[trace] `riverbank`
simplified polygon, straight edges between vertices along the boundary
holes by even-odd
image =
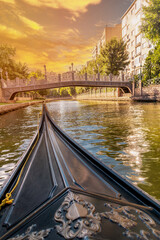
[[[0,115],[6,114],[6,113],[17,110],[22,108],[27,107],[31,105],[39,104],[44,102],[45,101],[46,103],[54,101],[63,100],[70,100],[74,98],[70,97],[64,97],[62,98],[51,98],[43,100],[38,100],[26,101],[22,101],[21,103],[21,101],[10,104],[11,103],[0,103]]]
[[[39,101],[31,101],[22,103],[18,103],[8,104],[0,105],[0,115],[2,115],[12,111],[18,110],[18,109],[26,107],[31,105],[38,104],[44,102],[41,100]]]
[[[130,94],[126,94],[123,96],[119,96],[118,91],[106,92],[98,92],[100,91],[96,92],[83,93],[75,97],[75,100],[91,100],[96,101],[94,100],[101,101],[131,101],[131,94],[129,93]]]

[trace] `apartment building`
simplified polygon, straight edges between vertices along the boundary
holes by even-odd
[[[92,54],[92,58],[95,59],[96,59],[96,58],[100,53],[100,49],[109,41],[113,38],[114,38],[114,37],[118,39],[122,38],[122,25],[120,24],[115,25],[114,27],[110,27],[106,26],[103,31],[102,35],[100,39],[97,43],[95,47],[93,49]]]
[[[144,37],[140,30],[140,27],[142,23],[143,14],[143,10],[142,9],[143,5],[147,6],[149,1],[145,0],[134,0],[133,2],[122,17],[122,36],[123,40],[127,43],[127,49],[129,53],[129,55],[130,65],[127,67],[126,72],[129,76],[133,76],[135,74],[139,74],[147,56],[149,51],[153,48],[153,46],[150,41],[144,38]]]

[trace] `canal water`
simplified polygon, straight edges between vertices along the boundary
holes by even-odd
[[[160,104],[156,103],[137,103],[86,101],[59,101],[46,104],[52,116],[58,125],[62,127],[68,134],[105,164],[114,168],[117,172],[125,177],[154,197],[160,200]],[[28,146],[32,138],[36,132],[37,122],[37,116],[41,109],[41,105],[35,105],[0,116],[0,187],[10,174],[16,163],[21,157]]]

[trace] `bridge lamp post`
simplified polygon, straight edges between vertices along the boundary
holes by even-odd
[[[5,72],[6,76],[6,80],[8,80],[8,72],[7,71]]]
[[[135,70],[136,66],[134,64],[134,71],[133,76],[133,80],[135,80]]]
[[[1,68],[0,67],[0,71],[1,81],[2,79],[2,73],[3,69]]]
[[[142,82],[142,68],[143,68],[141,63],[140,68],[140,79]]]
[[[73,65],[75,64],[71,63],[71,70],[73,73]]]
[[[0,88],[2,85],[2,71],[3,71],[1,67],[0,70],[0,77],[1,75],[0,84]]]
[[[47,81],[47,74],[46,65],[44,65],[45,78],[45,81]]]
[[[98,70],[98,79],[97,79],[99,82],[100,78],[100,71],[99,73],[100,64],[99,63],[97,64]]]

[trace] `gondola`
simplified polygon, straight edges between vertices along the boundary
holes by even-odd
[[[145,239],[160,239],[160,203],[121,176],[111,168],[105,165],[101,162],[72,139],[52,120],[46,106],[44,105],[41,119],[38,131],[27,150],[19,162],[9,178],[5,183],[0,193],[0,202],[6,199],[6,193],[12,193],[6,205],[0,208],[0,239],[17,240],[27,239],[28,240],[43,240],[82,239],[86,240],[93,239],[102,240]]]

